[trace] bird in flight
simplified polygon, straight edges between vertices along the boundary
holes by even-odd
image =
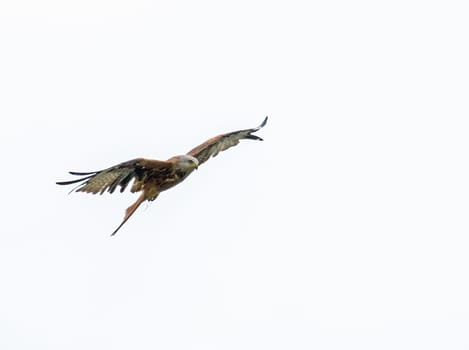
[[[111,236],[115,235],[118,231],[144,201],[154,201],[160,193],[180,183],[196,169],[211,157],[215,157],[218,153],[238,144],[243,139],[263,141],[263,139],[253,133],[265,126],[268,118],[266,117],[259,127],[248,129],[240,130],[219,135],[210,139],[196,147],[184,155],[175,156],[165,161],[140,158],[133,159],[99,171],[87,172],[68,172],[72,175],[80,176],[79,179],[55,182],[59,185],[79,184],[72,191],[96,194],[102,194],[106,191],[113,193],[119,185],[122,193],[130,182],[134,179],[130,192],[142,192],[136,202],[126,209],[125,215],[123,220]]]

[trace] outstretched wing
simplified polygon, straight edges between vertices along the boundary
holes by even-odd
[[[84,176],[78,179],[69,181],[57,182],[57,184],[62,185],[79,184],[72,191],[103,194],[106,190],[112,194],[119,185],[122,193],[133,179],[134,181],[130,191],[134,192],[143,191],[135,203],[130,206],[126,211],[123,221],[112,234],[113,236],[133,214],[143,201],[148,200],[154,200],[159,194],[159,186],[165,183],[171,175],[174,170],[174,165],[170,162],[137,158],[100,171],[92,172],[69,172],[73,175]],[[149,187],[144,185],[149,183]]]
[[[71,191],[84,192],[95,194],[103,194],[106,190],[112,194],[119,185],[122,193],[131,181],[135,180],[130,191],[135,192],[141,191],[145,182],[150,178],[154,179],[159,177],[163,179],[171,172],[172,167],[172,163],[164,161],[152,160],[141,158],[137,158],[111,167],[100,171],[90,172],[70,172],[71,175],[85,176],[75,180],[57,182],[58,185],[62,185],[79,184],[76,188]]]
[[[198,159],[199,165],[207,161],[211,156],[215,157],[218,153],[223,151],[238,144],[241,139],[247,139],[263,141],[263,139],[257,136],[252,134],[260,129],[266,125],[268,117],[266,117],[259,127],[250,129],[240,130],[219,135],[214,137],[210,139],[188,152],[188,154]]]

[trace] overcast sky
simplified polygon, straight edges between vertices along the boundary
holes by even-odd
[[[0,348],[6,350],[163,349],[469,349],[469,170],[468,105],[469,83],[468,12],[463,1],[195,1],[41,1],[3,0],[0,4],[0,155],[2,163],[0,254]],[[98,170],[137,157],[164,159],[183,153],[216,134],[259,125],[267,114],[270,122],[258,133],[265,142],[245,141],[204,164],[184,182],[141,208],[114,237],[109,237],[136,196],[129,193],[97,196],[78,193],[67,195],[69,189],[54,184],[71,177],[66,172]]]

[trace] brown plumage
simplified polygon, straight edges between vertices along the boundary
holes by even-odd
[[[180,183],[195,169],[210,158],[225,150],[238,144],[241,139],[263,140],[253,133],[264,127],[267,121],[267,116],[259,127],[231,132],[213,137],[190,151],[186,155],[176,156],[164,161],[139,158],[124,162],[100,171],[88,172],[70,172],[71,175],[83,176],[76,180],[56,182],[61,185],[79,184],[72,191],[99,194],[106,192],[113,193],[118,186],[122,193],[133,179],[130,192],[142,192],[136,202],[127,208],[123,221],[111,235],[115,234],[145,200],[152,201],[156,199],[160,193]]]

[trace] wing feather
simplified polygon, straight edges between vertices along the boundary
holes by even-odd
[[[135,192],[139,191],[143,188],[143,184],[151,177],[159,176],[163,177],[171,171],[173,165],[170,162],[137,158],[111,167],[103,170],[92,172],[70,172],[71,175],[85,176],[79,179],[68,181],[56,182],[60,185],[78,184],[78,187],[71,191],[84,192],[95,194],[102,194],[107,191],[112,194],[119,185],[122,193],[131,181],[135,181],[134,185],[131,190]]]
[[[198,159],[199,165],[207,161],[210,157],[214,157],[223,151],[238,144],[240,140],[247,139],[263,141],[263,139],[256,135],[252,134],[257,131],[266,125],[268,117],[266,117],[262,123],[258,127],[249,129],[240,130],[219,135],[214,137],[210,139],[188,152],[188,154]]]

